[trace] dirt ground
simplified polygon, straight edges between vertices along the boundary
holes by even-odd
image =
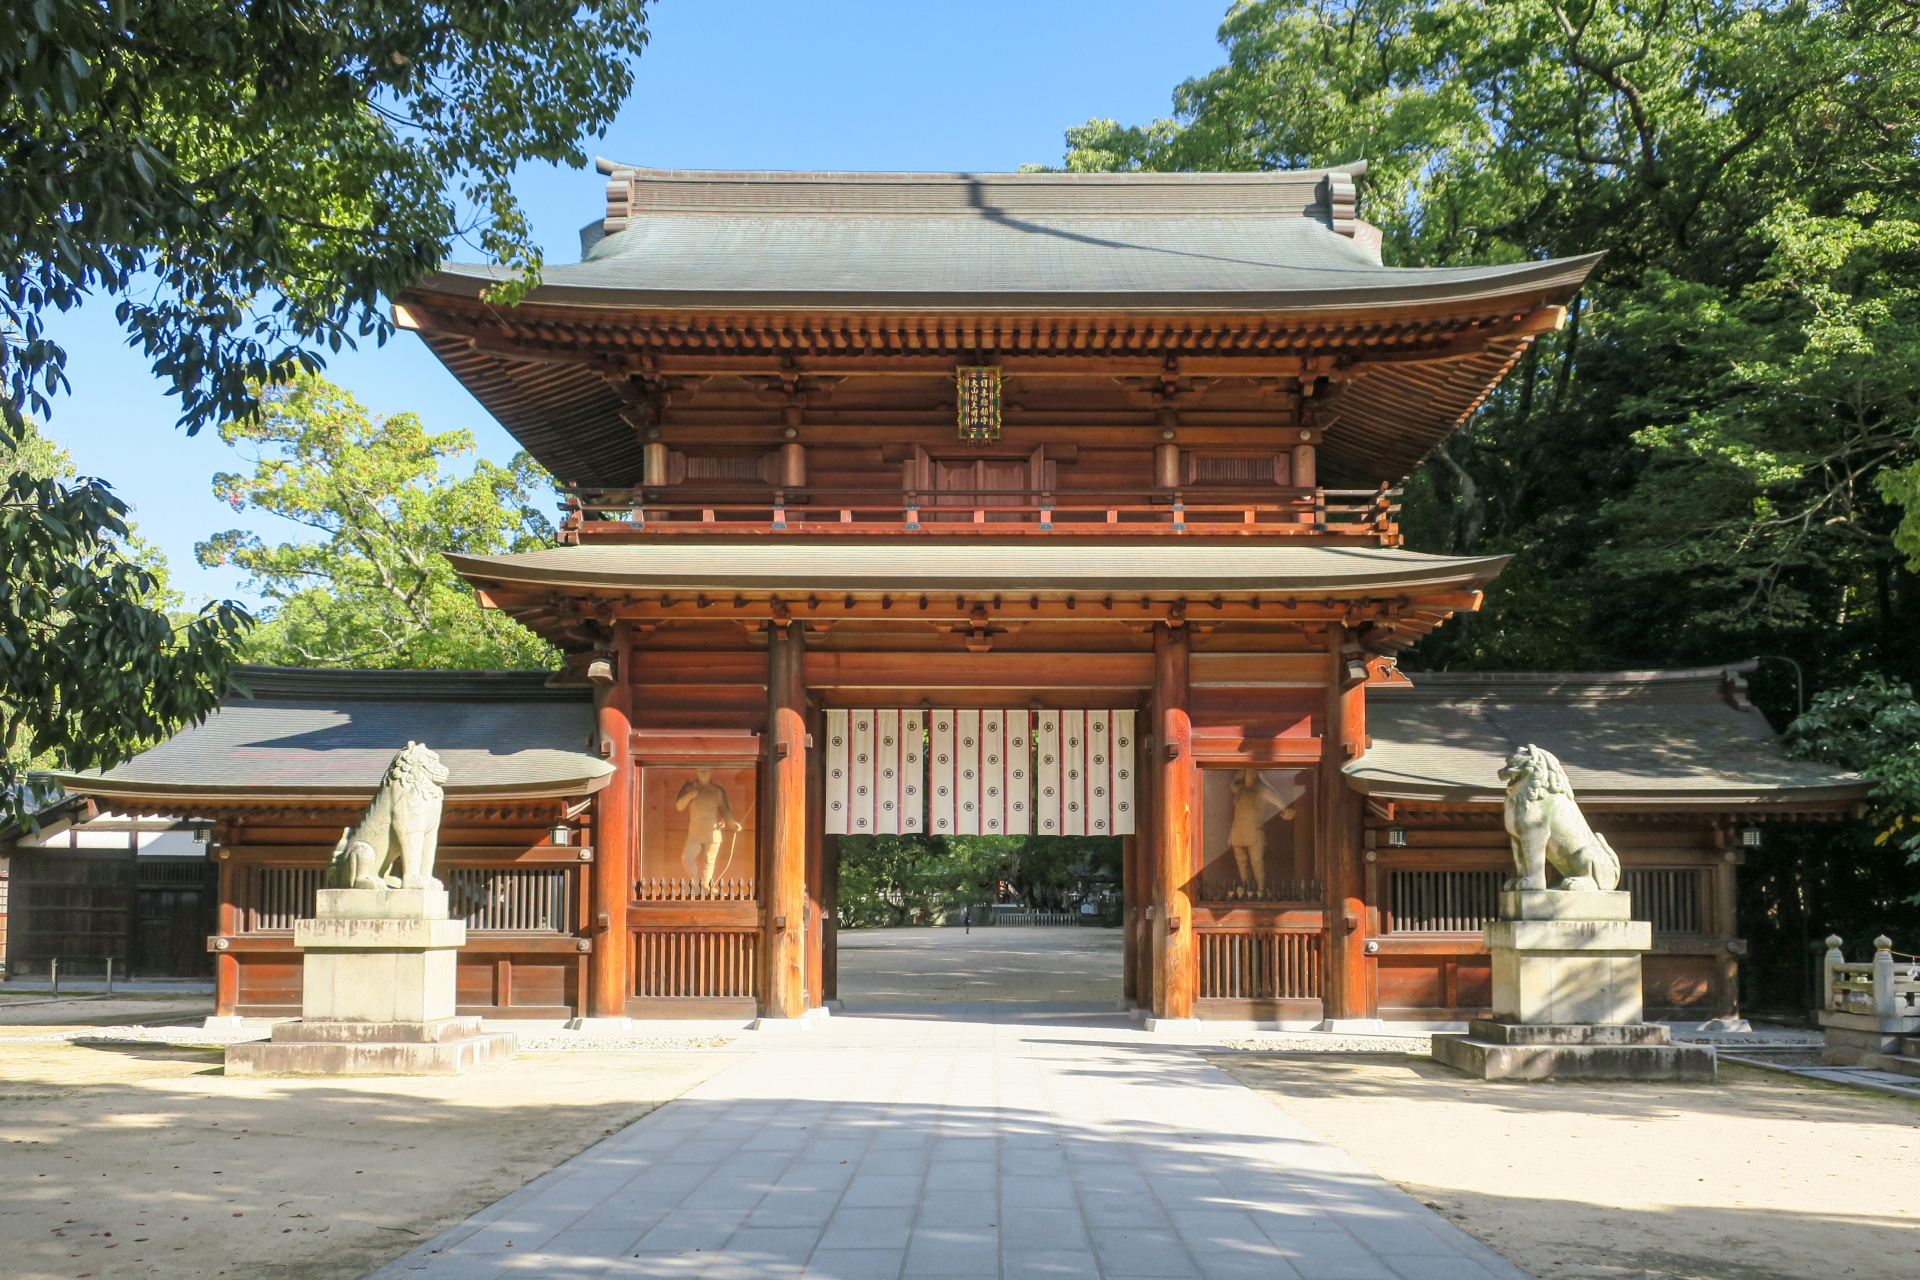
[[[365,1080],[222,1077],[218,1051],[123,1045],[9,1044],[0,1036],[0,1270],[16,1280],[132,1277],[273,1276],[317,1280],[358,1278],[735,1062],[733,1053],[524,1054],[510,1063],[463,1077]]]
[[[48,992],[11,992],[0,994],[0,1027],[31,1026],[48,1030],[61,1026],[99,1026],[125,1024],[161,1023],[184,1025],[197,1024],[202,1017],[213,1012],[212,999],[206,995],[142,994],[90,995],[52,997]]]
[[[1720,1083],[1711,1086],[1498,1084],[1472,1080],[1423,1058],[1288,1054],[1217,1056],[1217,1064],[1541,1280],[1825,1280],[1846,1275],[1887,1279],[1920,1275],[1920,1103],[1723,1063]]]
[[[975,927],[970,934],[955,925],[942,927],[845,930],[838,934],[839,997],[850,1011],[871,1005],[956,1002],[1087,1003],[1112,1008],[1122,995],[1123,936],[1120,930],[1088,927]]]

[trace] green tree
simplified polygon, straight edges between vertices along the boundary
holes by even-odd
[[[252,620],[232,603],[211,604],[194,615],[169,617],[178,600],[166,585],[164,559],[136,539],[125,519],[127,507],[99,480],[76,478],[64,453],[24,422],[12,446],[0,446],[0,465],[10,475],[0,501],[0,773],[0,827],[25,815],[22,785],[28,767],[80,769],[111,766],[185,723],[201,719],[227,690],[234,649]]]
[[[495,295],[511,302],[538,276],[541,258],[509,182],[525,160],[585,165],[582,138],[603,132],[628,94],[646,37],[644,0],[147,0],[36,0],[0,10],[0,222],[8,247],[0,259],[0,318],[12,335],[5,347],[8,426],[26,409],[46,413],[45,395],[63,381],[64,353],[46,334],[42,319],[100,293],[118,298],[116,317],[179,397],[187,430],[253,412],[249,387],[320,367],[319,352],[392,333],[382,302],[436,266],[462,235],[521,277]]]
[[[1458,616],[1406,657],[1409,669],[1596,669],[1717,662],[1765,652],[1798,660],[1814,690],[1851,688],[1868,676],[1920,686],[1920,449],[1915,438],[1920,379],[1920,149],[1920,9],[1909,0],[1682,0],[1614,5],[1572,0],[1242,0],[1220,26],[1225,65],[1176,88],[1172,117],[1136,127],[1096,120],[1067,132],[1069,169],[1295,169],[1366,158],[1363,214],[1383,227],[1385,260],[1396,265],[1453,265],[1605,252],[1564,331],[1539,340],[1470,424],[1437,447],[1407,483],[1405,523],[1413,548],[1515,555],[1478,614]],[[1742,879],[1743,915],[1770,998],[1797,999],[1807,966],[1800,946],[1837,926],[1850,935],[1900,879],[1863,880],[1891,865],[1862,823],[1825,823],[1773,833]],[[1798,710],[1789,667],[1765,665],[1754,679],[1756,700],[1782,725]],[[1892,759],[1875,765],[1884,803],[1898,805]]]
[[[582,136],[603,131],[632,85],[632,61],[645,44],[644,0],[265,0],[241,5],[214,0],[36,0],[0,8],[0,445],[19,444],[65,382],[65,352],[47,334],[45,319],[101,294],[116,299],[116,319],[178,397],[186,429],[254,413],[251,386],[320,367],[321,353],[392,333],[382,302],[441,261],[463,234],[507,268],[494,299],[510,304],[537,280],[540,260],[508,182],[522,160],[585,164]],[[101,765],[217,706],[246,614],[227,603],[178,631],[145,604],[152,576],[122,553],[125,507],[97,480],[70,484],[12,468],[1,496],[0,698],[8,749],[6,806],[15,805],[13,749]]]
[[[522,451],[505,468],[482,459],[466,477],[452,475],[444,464],[474,451],[474,437],[465,429],[429,435],[415,414],[372,416],[350,395],[322,378],[307,376],[259,392],[259,417],[222,424],[222,439],[254,453],[252,473],[215,475],[214,492],[237,511],[253,508],[283,517],[320,533],[318,540],[269,544],[252,532],[221,532],[195,548],[201,565],[240,567],[273,607],[246,647],[249,660],[287,665],[432,668],[539,668],[557,665],[556,650],[502,613],[481,609],[472,590],[452,571],[441,550],[481,555],[552,547],[554,530],[535,504],[552,493],[550,478]]]
[[[1920,61],[1911,57],[1920,11],[1899,0],[1820,4],[1709,0],[1614,6],[1539,0],[1264,0],[1234,5],[1221,28],[1226,64],[1177,88],[1174,117],[1136,128],[1099,120],[1068,131],[1068,168],[1231,169],[1316,166],[1364,157],[1366,214],[1385,228],[1387,260],[1403,265],[1450,265],[1605,251],[1567,329],[1538,343],[1470,427],[1438,447],[1409,483],[1406,522],[1415,547],[1517,555],[1480,615],[1458,618],[1410,656],[1410,664],[1461,667],[1619,666],[1787,652],[1830,683],[1879,664],[1920,679],[1920,654],[1898,639],[1920,618],[1920,584],[1892,543],[1902,489],[1875,476],[1913,462],[1909,230],[1920,185]],[[1788,708],[1791,685],[1766,672],[1757,692],[1776,712]]]

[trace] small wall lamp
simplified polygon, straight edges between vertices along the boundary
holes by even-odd
[[[1761,829],[1757,827],[1746,827],[1739,830],[1739,844],[1745,848],[1758,848],[1763,846],[1763,834]]]
[[[1386,842],[1389,847],[1398,848],[1403,848],[1408,846],[1407,834],[1404,828],[1391,827],[1386,830]]]
[[[572,828],[564,822],[553,826],[549,833],[551,844],[555,846],[568,846],[571,842]]]

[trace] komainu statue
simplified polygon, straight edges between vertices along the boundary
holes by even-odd
[[[432,876],[444,798],[443,786],[450,774],[437,755],[423,744],[411,742],[393,759],[371,804],[356,827],[345,829],[333,851],[326,878],[328,887],[367,889],[394,888],[440,890],[444,885]]]
[[[1569,781],[1559,760],[1543,748],[1530,744],[1511,754],[1497,775],[1507,786],[1504,813],[1517,873],[1505,886],[1509,890],[1546,890],[1546,870],[1549,863],[1565,877],[1557,887],[1569,891],[1615,890],[1620,882],[1620,861],[1604,837],[1594,832],[1579,809]]]

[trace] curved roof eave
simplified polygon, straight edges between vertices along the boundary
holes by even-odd
[[[339,801],[363,803],[372,799],[378,787],[280,786],[254,786],[239,788],[218,784],[194,785],[111,780],[92,773],[53,773],[71,793],[115,801],[154,802],[244,803],[257,804],[281,800]],[[544,779],[536,782],[445,786],[446,801],[526,799],[576,797],[596,792],[608,785],[614,771],[609,765],[605,772],[574,777]]]
[[[776,309],[843,311],[1088,311],[1154,314],[1219,313],[1277,314],[1338,312],[1359,314],[1374,310],[1404,311],[1410,305],[1474,304],[1549,291],[1571,297],[1603,255],[1595,254],[1540,262],[1476,268],[1374,268],[1352,271],[1355,282],[1310,289],[1268,290],[1249,289],[1055,292],[994,290],[932,292],[835,290],[654,290],[572,283],[544,283],[528,294],[527,303],[623,311],[753,310]],[[501,267],[470,264],[445,264],[410,287],[408,291],[471,299],[516,274]]]
[[[850,547],[794,542],[778,547],[763,542],[751,544],[763,564],[757,568],[741,566],[735,543],[669,548],[693,554],[660,557],[660,544],[559,548],[547,551],[493,556],[445,555],[456,571],[469,580],[529,586],[686,591],[795,590],[869,591],[892,590],[1152,591],[1181,593],[1346,591],[1389,592],[1472,590],[1491,582],[1510,557],[1450,558],[1368,548],[1281,548],[1267,553],[1297,562],[1237,567],[1227,562],[1252,559],[1265,548],[1224,547],[1190,548],[1134,547],[1097,550],[1083,546],[967,548],[895,543]],[[765,563],[769,552],[809,549],[810,563],[789,568]],[[1139,566],[1121,566],[1118,557],[1143,552]],[[668,562],[655,566],[645,564],[649,552]],[[1103,566],[1101,552],[1116,558]]]

